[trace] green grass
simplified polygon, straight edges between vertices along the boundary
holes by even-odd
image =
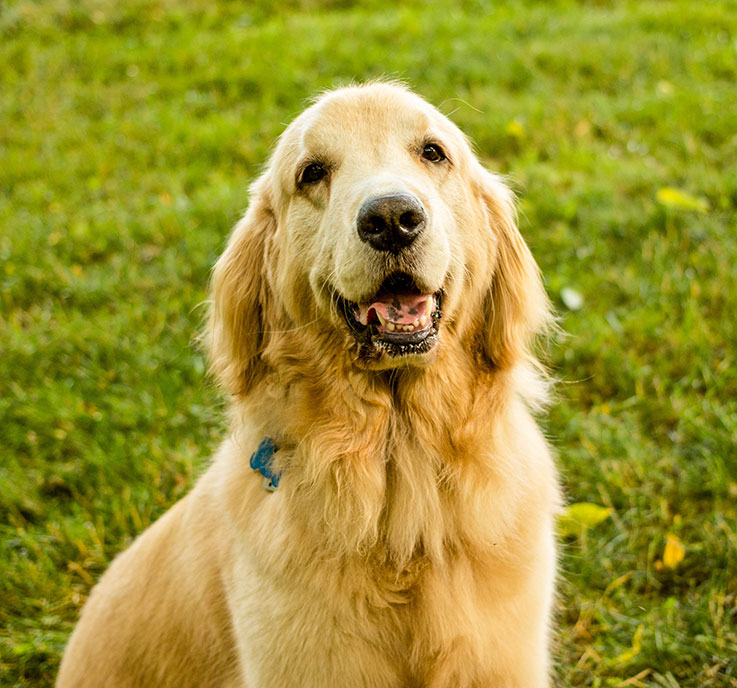
[[[521,198],[522,228],[540,264],[567,335],[552,350],[560,397],[545,425],[557,450],[569,500],[611,507],[611,518],[563,541],[557,658],[561,686],[737,687],[737,6],[734,2],[540,3],[339,1],[236,3],[160,0],[9,1],[0,8],[0,686],[49,686],[81,604],[110,559],[188,490],[223,433],[223,400],[204,376],[204,361],[192,339],[201,323],[209,270],[247,199],[246,191],[283,127],[319,89],[387,74],[405,79],[469,133],[489,167],[511,175]],[[661,564],[668,533],[685,545],[685,557],[674,569]],[[670,201],[657,192],[670,186],[702,201]],[[580,309],[567,309],[560,294],[572,288],[584,298]]]

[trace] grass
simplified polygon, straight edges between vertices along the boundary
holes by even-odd
[[[223,401],[204,377],[204,361],[192,339],[201,322],[209,270],[247,199],[246,191],[284,125],[320,89],[384,74],[404,78],[468,132],[488,166],[511,176],[521,197],[522,225],[568,333],[552,350],[560,397],[545,425],[557,450],[569,500],[606,506],[608,519],[563,538],[557,658],[561,686],[737,687],[737,89],[737,13],[733,2],[648,1],[628,3],[365,2],[216,3],[203,1],[10,0],[0,7],[0,686],[50,686],[69,632],[94,581],[115,555],[189,489],[223,432]],[[669,536],[684,547],[682,561],[664,548]]]

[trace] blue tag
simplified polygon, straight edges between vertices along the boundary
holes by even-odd
[[[265,437],[260,443],[257,449],[250,457],[250,467],[259,472],[264,476],[264,488],[270,491],[274,491],[278,486],[281,474],[274,473],[271,466],[273,455],[278,449],[278,448],[269,437]]]

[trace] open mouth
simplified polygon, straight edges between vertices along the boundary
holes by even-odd
[[[424,293],[415,283],[411,276],[405,273],[395,273],[386,278],[376,294],[365,302],[355,303],[339,297],[339,309],[359,342],[376,350],[383,351],[394,357],[410,354],[427,353],[437,342],[437,330],[442,313],[442,290],[432,293]]]

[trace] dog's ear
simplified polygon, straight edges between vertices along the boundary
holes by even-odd
[[[521,361],[534,361],[531,349],[535,336],[550,327],[553,321],[550,304],[543,286],[539,269],[530,251],[517,228],[516,213],[513,194],[499,177],[483,170],[481,176],[480,193],[487,212],[490,228],[496,239],[496,247],[491,288],[486,299],[485,351],[494,366],[499,369],[509,368]]]
[[[225,250],[214,267],[211,283],[211,307],[205,338],[209,352],[211,370],[225,388],[234,395],[243,395],[252,387],[259,369],[259,359],[264,346],[267,310],[269,297],[266,275],[267,253],[276,225],[267,178],[263,177],[252,186],[248,210],[233,230]]]

